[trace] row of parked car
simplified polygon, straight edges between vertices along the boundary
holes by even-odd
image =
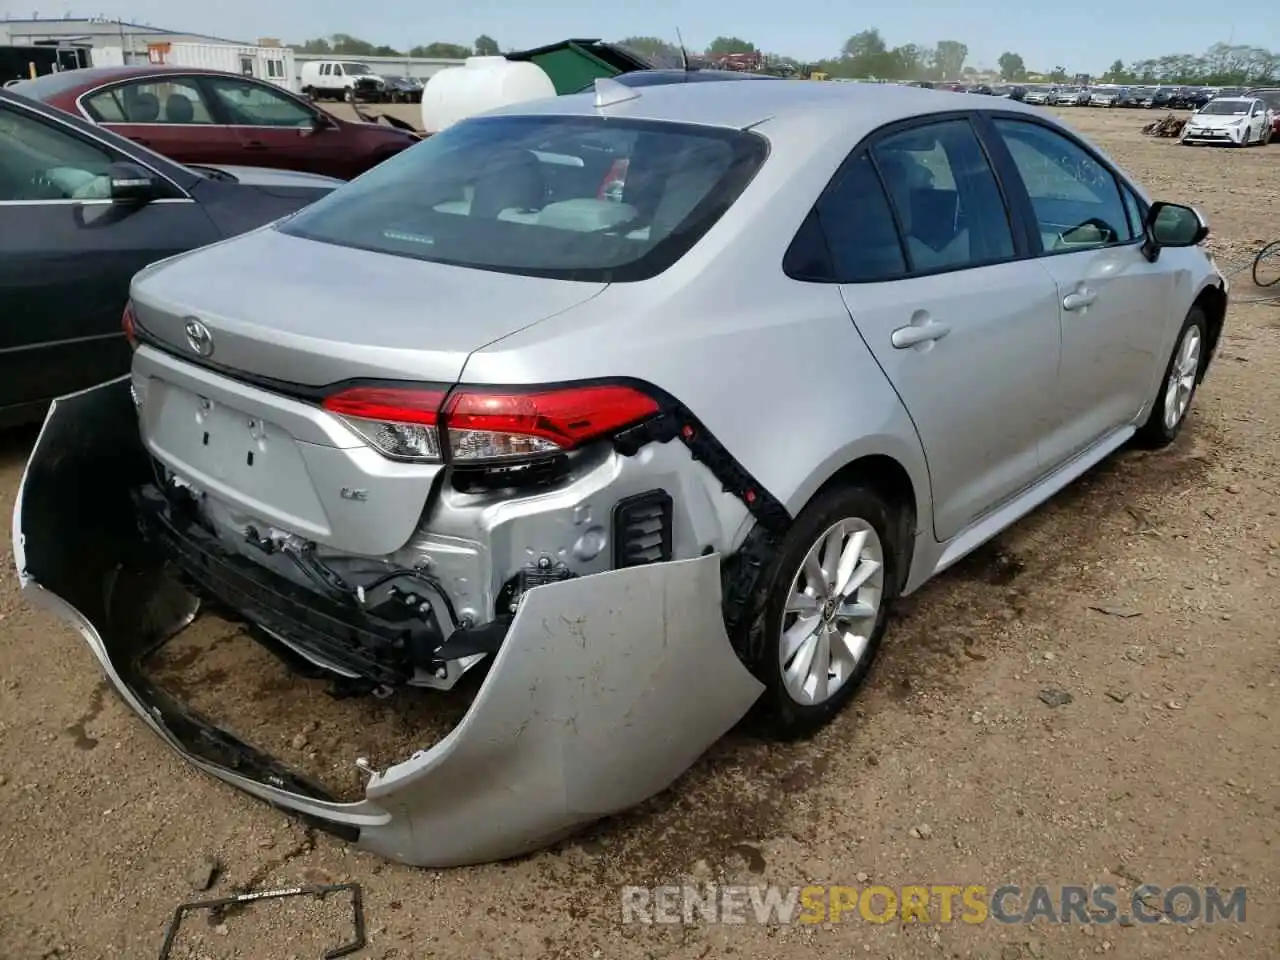
[[[1077,106],[1178,109],[1198,109],[1217,97],[1233,97],[1243,95],[1246,89],[1237,87],[1210,88],[1102,85],[1086,86],[1042,86],[1028,87],[1022,99],[1026,102],[1062,106]]]
[[[956,92],[1002,97],[1039,105],[1138,108],[1180,110],[1198,110],[1215,98],[1261,97],[1274,110],[1280,111],[1280,88],[1155,86],[1092,85],[952,84],[939,85],[928,82],[917,82],[909,85],[944,89]]]
[[[302,65],[301,88],[304,95],[313,100],[336,100],[350,102],[414,103],[421,101],[425,85],[420,78],[379,74],[366,64],[352,61],[333,60],[329,61],[308,61]]]

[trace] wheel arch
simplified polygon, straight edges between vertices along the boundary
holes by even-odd
[[[892,533],[900,563],[895,587],[900,590],[908,579],[914,557],[914,548],[919,530],[932,528],[928,479],[922,452],[912,470],[907,464],[913,461],[911,457],[887,453],[880,449],[861,449],[828,465],[825,476],[814,484],[803,505],[835,487],[858,483],[865,484],[875,491],[893,511],[898,526]]]
[[[1200,368],[1199,376],[1202,380],[1211,359],[1216,353],[1222,331],[1224,327],[1228,302],[1227,294],[1218,284],[1210,283],[1198,293],[1192,305],[1201,309],[1205,316],[1207,324],[1206,335],[1208,342]]]

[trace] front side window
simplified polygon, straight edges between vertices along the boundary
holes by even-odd
[[[767,156],[767,143],[754,133],[674,123],[613,118],[537,117],[477,118],[459,123],[392,158],[289,219],[279,229],[295,236],[394,255],[501,272],[596,282],[624,282],[651,278],[682,257],[741,194]]]
[[[345,63],[341,65],[344,73],[350,76],[362,76],[372,74],[371,70],[367,65],[358,63]]]
[[[1094,248],[1128,242],[1136,238],[1115,176],[1093,156],[1068,138],[1039,124],[998,117],[994,122],[1018,170],[1034,209],[1043,250],[1052,253]]]
[[[166,78],[162,80],[152,79],[118,85],[86,96],[83,101],[85,109],[96,122],[111,123],[211,124],[215,122],[197,84],[192,79]]]
[[[108,199],[110,195],[109,167],[115,158],[108,149],[25,112],[0,104],[0,202]]]
[[[273,88],[260,84],[216,77],[208,79],[209,88],[226,114],[231,125],[245,126],[308,127],[314,122],[314,114],[299,102]]]
[[[872,152],[896,211],[913,273],[975,266],[1011,258],[1015,251],[1012,231],[1000,189],[974,130],[966,120],[950,120],[918,126],[878,141]]]

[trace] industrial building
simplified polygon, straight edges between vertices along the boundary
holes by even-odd
[[[159,43],[215,43],[244,45],[245,41],[164,29],[149,25],[97,18],[68,18],[57,19],[36,18],[32,19],[0,18],[0,46],[42,46],[91,47],[113,46],[122,48],[140,61],[147,60],[148,45]]]
[[[171,30],[144,24],[100,18],[0,19],[0,82],[27,75],[79,67],[154,63],[227,70],[269,81],[297,92],[302,62],[328,60],[364,63],[376,72],[394,76],[411,76],[425,79],[447,67],[460,65],[463,61],[439,58],[371,57],[297,54],[274,38],[252,41]]]

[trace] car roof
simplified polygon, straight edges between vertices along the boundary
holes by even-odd
[[[860,136],[887,123],[916,116],[960,110],[1011,110],[1042,117],[1044,113],[1011,101],[976,102],[972,100],[958,101],[952,92],[891,84],[834,83],[802,80],[779,80],[768,83],[707,83],[656,85],[627,90],[633,98],[596,109],[596,94],[588,92],[514,104],[491,111],[488,116],[550,115],[557,116],[603,116],[689,123],[738,129],[744,129],[768,122],[770,134],[784,127],[806,128],[817,134],[824,126],[840,133]]]
[[[686,70],[675,68],[658,68],[660,69],[630,71],[612,78],[625,85],[637,87],[678,83],[771,79],[776,80],[780,78],[770,76],[739,71],[711,69],[696,69]]]
[[[68,93],[78,93],[111,83],[132,78],[152,76],[162,77],[168,74],[197,74],[241,77],[237,74],[204,68],[166,65],[134,65],[124,66],[93,67],[62,71],[22,81],[9,89],[33,99],[46,101],[53,97]]]

